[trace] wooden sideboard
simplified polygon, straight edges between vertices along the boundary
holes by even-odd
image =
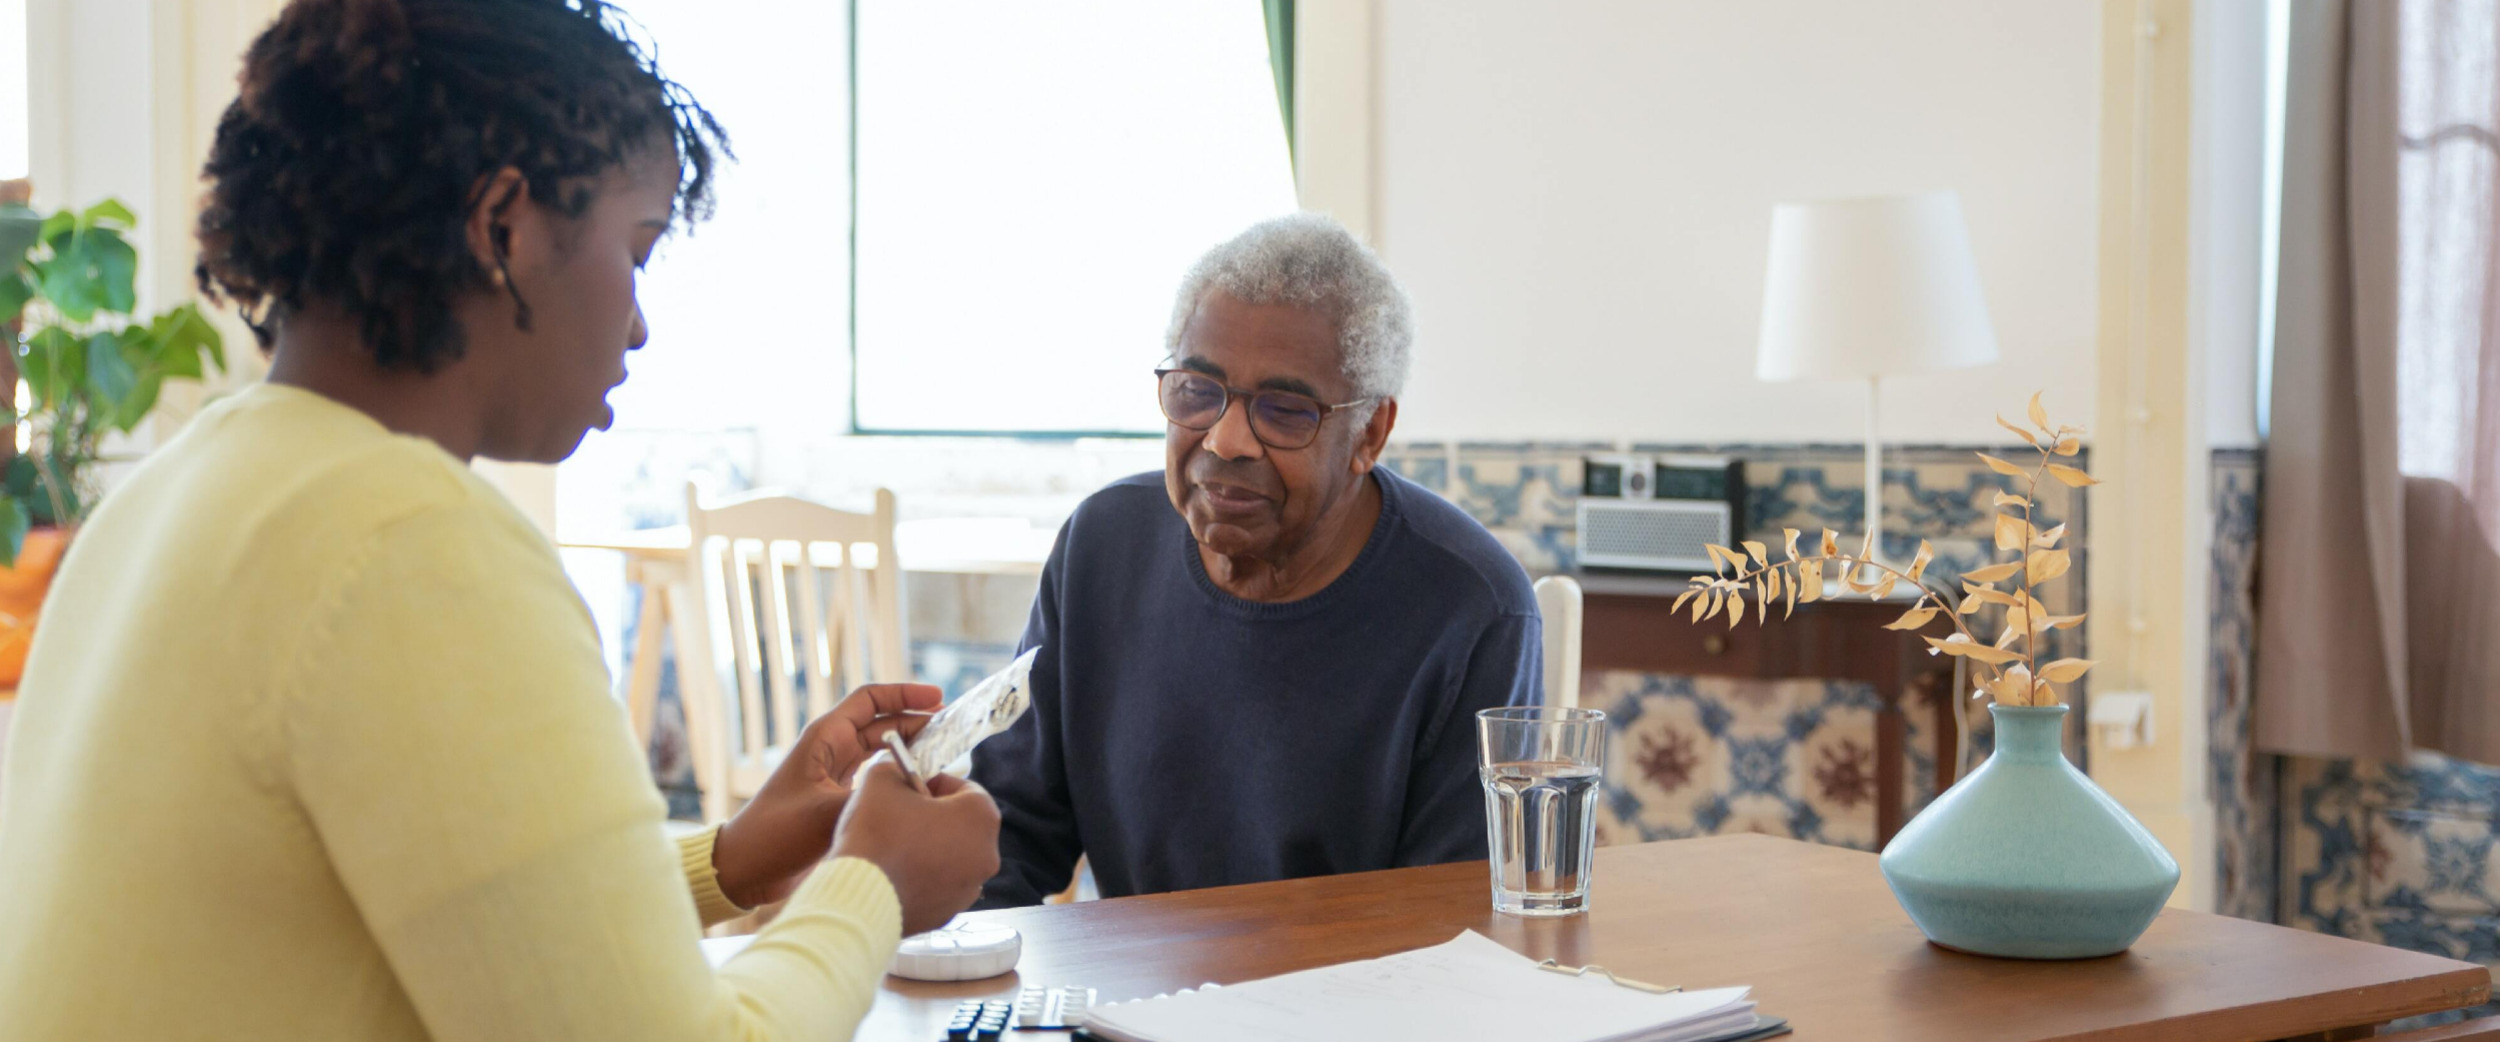
[[[1582,665],[1584,674],[1602,670],[1765,679],[1816,678],[1860,681],[1874,686],[1883,703],[1875,734],[1877,844],[1886,843],[1906,819],[1905,712],[1924,712],[1933,716],[1935,792],[1952,784],[1955,769],[1954,668],[1952,659],[1929,655],[1921,634],[1883,629],[1910,605],[1906,597],[1869,602],[1863,595],[1798,604],[1792,616],[1757,624],[1751,617],[1731,629],[1722,620],[1699,625],[1671,612],[1674,597],[1687,587],[1682,577],[1589,572],[1576,575],[1584,594]],[[1950,623],[1939,617],[1923,634],[1940,636],[1951,631]]]

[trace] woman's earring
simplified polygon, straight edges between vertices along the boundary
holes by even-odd
[[[502,287],[506,285],[508,280],[504,271],[500,270],[496,270],[491,275],[492,282],[498,287]]]

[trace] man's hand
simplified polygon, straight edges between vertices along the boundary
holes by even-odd
[[[915,736],[942,702],[942,692],[934,686],[917,684],[882,684],[863,686],[804,729],[788,755],[752,801],[721,829],[714,846],[713,864],[723,894],[741,907],[751,908],[788,897],[808,870],[825,857],[850,795],[853,774],[882,744],[885,733],[898,732],[907,739]]]
[[[861,858],[879,866],[895,889],[902,908],[902,933],[907,936],[937,929],[979,897],[982,885],[997,873],[1000,864],[997,843],[1000,814],[986,791],[973,782],[942,773],[929,779],[930,795],[921,795],[890,759],[873,763],[860,775],[857,794],[843,811],[833,844],[833,856]]]

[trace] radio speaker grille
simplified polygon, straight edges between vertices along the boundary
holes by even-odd
[[[1706,544],[1732,545],[1730,508],[1725,504],[1687,501],[1583,501],[1578,506],[1579,560],[1592,566],[1693,570],[1710,568]]]

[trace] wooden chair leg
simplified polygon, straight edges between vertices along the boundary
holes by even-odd
[[[671,576],[657,585],[666,598],[665,613],[675,643],[681,705],[685,712],[689,752],[706,822],[726,820],[731,808],[727,758],[722,736],[724,723],[715,674],[711,668],[712,648],[698,646],[697,627],[685,623],[686,613],[703,610],[701,597],[685,576]]]
[[[633,577],[641,592],[641,602],[637,620],[637,632],[628,673],[626,701],[629,718],[638,749],[647,756],[653,731],[662,654],[668,623],[663,590],[643,569],[637,568]]]

